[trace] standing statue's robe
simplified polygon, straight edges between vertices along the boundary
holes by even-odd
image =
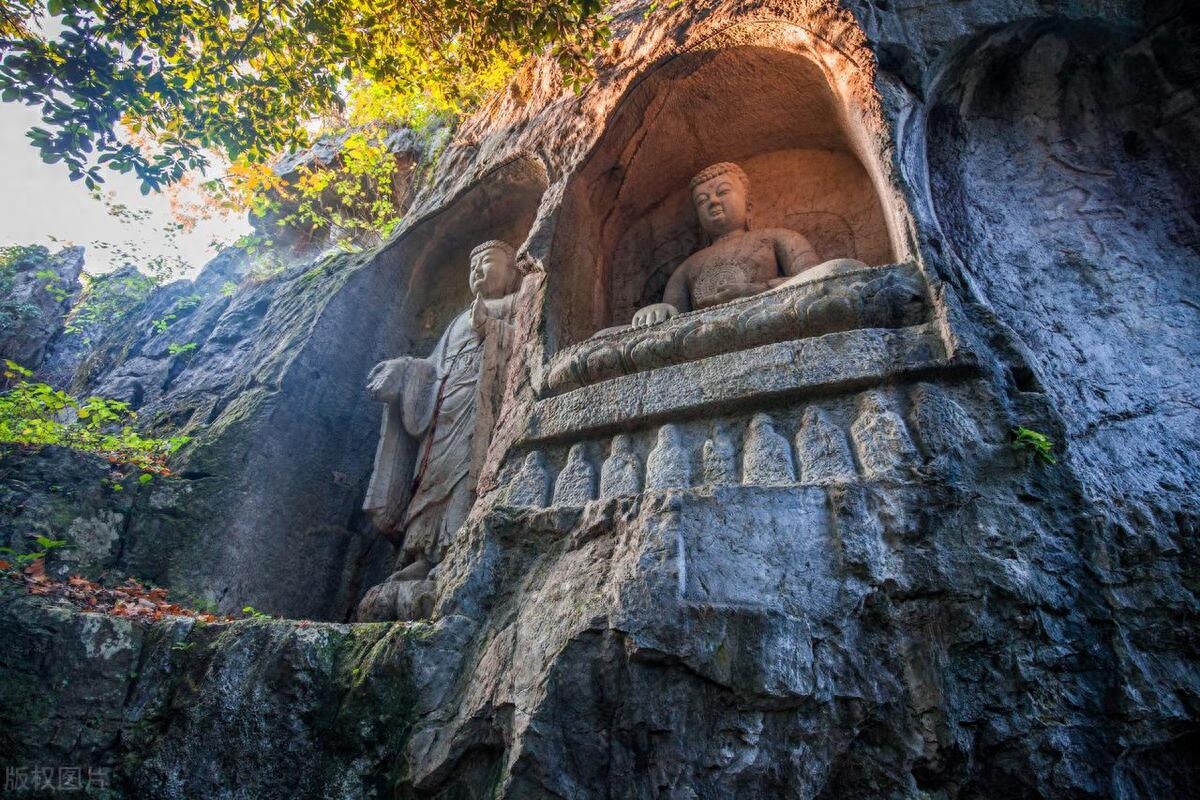
[[[399,397],[385,408],[374,470],[364,506],[381,530],[403,540],[400,563],[410,563],[422,557],[432,564],[439,562],[453,536],[465,520],[474,501],[479,449],[475,442],[481,404],[487,408],[485,416],[490,422],[496,391],[492,378],[495,372],[483,369],[486,362],[502,364],[510,327],[506,320],[487,320],[484,338],[473,328],[470,308],[453,319],[428,358],[411,363]],[[506,311],[511,311],[513,296],[506,298]]]

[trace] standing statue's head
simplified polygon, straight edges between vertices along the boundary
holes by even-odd
[[[750,203],[748,175],[737,165],[730,162],[722,162],[707,167],[692,178],[689,187],[698,218],[705,232],[714,239],[735,230],[749,230]]]
[[[499,299],[515,292],[519,286],[521,275],[516,266],[515,252],[512,246],[501,240],[489,240],[478,245],[471,251],[469,285],[473,294],[488,299]]]

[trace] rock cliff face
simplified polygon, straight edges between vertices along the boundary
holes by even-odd
[[[45,453],[5,459],[7,528],[28,530],[69,520],[65,528],[99,530],[100,549],[79,543],[60,557],[62,569],[120,572],[172,587],[188,599],[226,611],[246,605],[296,617],[344,618],[353,604],[356,585],[367,571],[376,537],[360,523],[357,511],[369,472],[376,419],[360,398],[361,375],[391,348],[401,347],[395,330],[382,330],[379,320],[390,304],[369,304],[396,275],[361,268],[367,259],[342,257],[299,267],[265,282],[244,282],[235,292],[220,291],[227,278],[239,276],[236,253],[220,257],[194,282],[179,282],[156,291],[115,324],[93,332],[90,346],[66,336],[45,370],[52,378],[78,364],[73,379],[75,391],[128,401],[150,429],[185,433],[195,437],[174,466],[177,475],[116,495],[110,490],[90,491],[91,481],[43,483],[52,473],[97,472],[87,461],[66,453]],[[371,343],[359,360],[336,356],[343,335]]]
[[[173,334],[199,344],[188,360],[167,359],[169,338],[144,336],[118,358],[99,354],[92,383],[136,399],[146,414],[198,432],[174,482],[154,486],[122,513],[127,551],[161,559],[168,584],[231,606],[340,620],[385,556],[356,516],[373,452],[376,417],[359,392],[367,368],[384,356],[427,353],[444,324],[468,303],[464,256],[479,240],[508,238],[535,272],[520,296],[514,358],[471,516],[441,567],[433,619],[413,626],[256,623],[185,632],[180,624],[135,627],[4,596],[5,678],[17,696],[37,698],[49,727],[5,718],[5,748],[24,763],[105,764],[126,796],[369,797],[1184,797],[1194,793],[1200,675],[1196,645],[1200,330],[1200,182],[1199,27],[1184,3],[1105,2],[841,2],[690,3],[672,10],[617,5],[618,42],[580,96],[561,91],[549,64],[525,74],[489,110],[460,126],[399,231],[376,252],[338,258],[195,304]],[[865,259],[870,266],[673,320],[655,329],[590,337],[651,299],[699,239],[686,207],[689,175],[722,159],[743,163],[756,193],[756,224],[804,229],[821,252]],[[1013,427],[1036,429],[1057,442],[1054,465],[1010,444]],[[89,675],[88,691],[60,691],[49,654]],[[193,537],[161,553],[180,529]],[[150,316],[178,301],[163,293]]]
[[[83,264],[83,248],[68,248],[52,256],[44,247],[14,249],[10,257],[6,254],[0,270],[0,358],[14,361],[28,369],[40,367],[50,347],[62,331],[64,315],[68,312],[79,288],[79,279]]]

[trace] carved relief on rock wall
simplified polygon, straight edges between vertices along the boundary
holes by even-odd
[[[473,505],[480,458],[500,403],[504,369],[511,345],[514,304],[521,279],[512,246],[498,239],[479,244],[471,253],[470,284],[475,300],[447,327],[432,354],[424,359],[402,356],[379,363],[369,375],[367,390],[372,399],[385,404],[374,474],[363,506],[382,532],[396,536],[402,547],[395,575],[366,594],[359,608],[359,617],[365,619],[409,618],[427,615],[434,587],[430,577]]]
[[[567,183],[547,267],[551,285],[548,307],[548,349],[550,354],[618,325],[642,326],[758,294],[832,259],[849,259],[873,266],[898,262],[909,254],[897,240],[895,219],[904,216],[886,202],[879,166],[881,154],[867,149],[858,97],[847,95],[845,81],[857,65],[831,63],[847,56],[738,45],[712,51],[681,54],[635,83],[609,119],[607,128],[584,166]]]
[[[880,202],[861,165],[852,155],[824,150],[792,149],[758,154],[736,162],[747,185],[747,231],[787,232],[803,239],[817,263],[837,258],[852,259],[873,265],[894,261]],[[628,322],[638,310],[661,299],[671,278],[686,261],[713,245],[713,235],[705,230],[704,212],[696,208],[695,188],[682,185],[659,205],[631,224],[614,249],[610,284],[613,320]]]
[[[740,469],[756,484],[792,484],[798,468],[783,436],[761,412],[750,421],[749,456],[732,450],[728,437],[714,431],[703,465],[691,465],[675,422],[737,404],[747,406],[820,387],[882,380],[901,371],[957,364],[932,325],[925,279],[912,264],[899,264],[879,192],[848,135],[835,92],[815,60],[762,48],[737,47],[705,57],[699,71],[728,79],[729,107],[688,101],[704,84],[679,74],[632,152],[619,146],[625,123],[615,124],[584,168],[570,177],[554,216],[554,240],[536,257],[548,267],[544,321],[534,350],[542,356],[530,369],[530,423],[506,431],[479,491],[498,489],[497,469],[508,469],[507,502],[517,507],[537,507],[650,488],[688,485],[698,475],[730,475]],[[440,441],[436,430],[410,425],[407,396],[388,406],[393,428],[423,439],[412,459],[416,490],[409,498],[403,483],[408,467],[389,473],[387,425],[371,496],[384,484],[400,487],[375,504],[381,529],[403,531],[403,555],[393,580],[369,593],[363,607],[386,606],[384,614],[423,615],[432,603],[433,585],[427,578],[470,509],[477,483],[464,467],[435,474],[439,507],[426,513],[421,495],[422,462],[453,451],[464,464],[479,443]],[[423,404],[439,403],[437,386],[452,369],[445,365],[409,366],[407,360],[394,379],[411,379],[415,421],[436,418]],[[655,424],[657,445],[640,464],[622,446],[621,432],[642,430]],[[565,463],[552,474],[537,439],[569,443]],[[470,333],[462,317],[447,330],[432,359],[447,359],[457,329]],[[603,465],[587,440],[599,433],[617,435]],[[392,380],[386,362],[376,380]],[[609,157],[628,162],[605,171]]]
[[[753,227],[754,204],[748,175],[736,164],[721,161],[698,172],[688,185],[692,211],[700,223],[702,244],[672,269],[659,302],[651,302],[633,313],[631,324],[604,328],[585,342],[556,355],[547,369],[542,394],[553,394],[612,377],[768,343],[858,327],[899,327],[919,318],[923,281],[917,271],[897,272],[874,281],[868,265],[856,259],[855,230],[841,215],[815,211],[781,213],[790,206],[787,200],[772,196],[762,204],[773,208],[776,219],[811,221],[824,247],[843,249],[819,252],[807,236],[787,227]],[[863,204],[858,217],[870,220],[879,203],[869,194],[854,198]],[[886,240],[872,242],[864,232],[865,247],[877,258],[886,253]],[[831,282],[823,279],[855,275],[862,280]],[[792,288],[819,283],[821,288],[795,292]],[[675,255],[683,239],[675,239],[667,251]],[[830,289],[841,294],[836,300],[827,296]],[[883,230],[880,225],[872,231],[877,240]],[[630,254],[618,254],[627,264]]]
[[[514,315],[529,260],[516,258],[513,243],[526,241],[546,186],[546,174],[540,162],[524,156],[498,166],[462,192],[444,209],[417,224],[388,247],[393,258],[406,260],[406,281],[395,287],[400,311],[387,334],[392,343],[368,378],[367,399],[382,403],[382,423],[373,472],[362,506],[375,528],[392,542],[397,551],[387,572],[379,563],[374,581],[391,573],[391,577],[368,590],[357,611],[360,619],[418,618],[430,614],[441,561],[475,501],[482,467],[500,409],[512,347]]]
[[[923,278],[915,267],[903,265],[876,269],[847,259],[824,272],[813,271],[807,279],[792,285],[639,329],[613,328],[557,354],[549,365],[541,392],[546,397],[612,378],[773,343],[862,328],[898,328],[917,324],[928,318]]]

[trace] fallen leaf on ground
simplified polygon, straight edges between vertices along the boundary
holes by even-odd
[[[78,575],[70,575],[66,581],[58,581],[46,575],[43,559],[39,559],[29,565],[20,573],[10,571],[3,574],[13,580],[23,584],[28,594],[49,597],[70,603],[84,610],[132,619],[159,620],[169,616],[193,618],[205,622],[234,621],[233,617],[194,610],[168,601],[168,590],[160,587],[148,588],[131,578],[116,587],[111,588]]]

